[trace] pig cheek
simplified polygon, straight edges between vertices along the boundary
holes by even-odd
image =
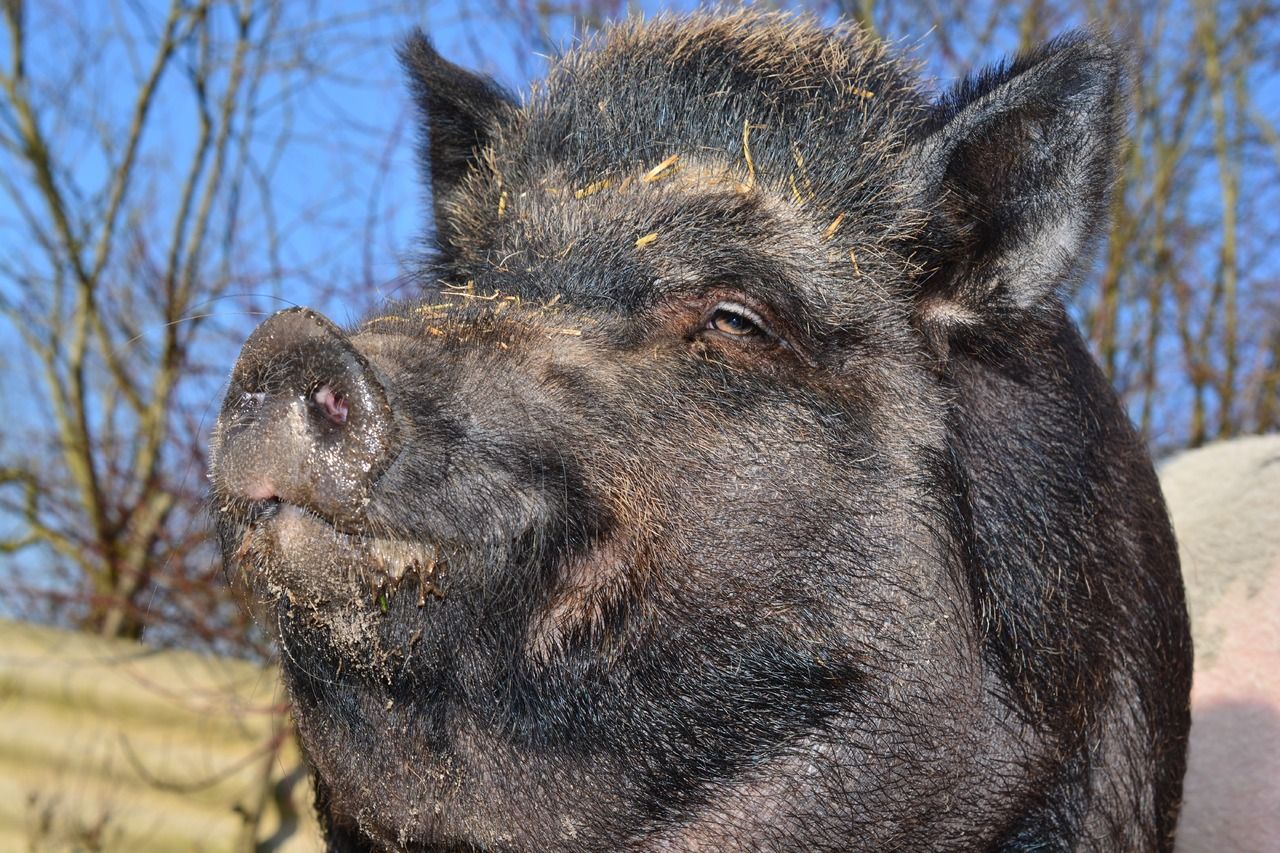
[[[602,532],[581,550],[568,553],[555,569],[546,601],[533,615],[526,635],[525,650],[534,661],[547,662],[579,641],[610,649],[634,626],[633,618],[659,580],[660,568],[671,561],[664,543],[665,521],[673,509],[662,495],[680,487],[670,474],[647,466],[643,458],[622,454],[618,448],[634,449],[646,446],[644,438],[629,436],[621,424],[612,433],[623,437],[579,468],[586,476],[583,486],[591,515],[602,518]],[[571,514],[584,511],[580,508],[566,508]]]
[[[546,607],[532,620],[526,640],[526,653],[537,662],[549,663],[556,655],[565,652],[574,642],[585,642],[608,650],[620,636],[631,608],[640,601],[652,571],[652,559],[650,548],[625,535],[615,535],[594,546],[585,553],[568,557],[561,565]]]

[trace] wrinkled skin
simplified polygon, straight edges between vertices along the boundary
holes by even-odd
[[[1186,743],[1190,645],[1174,543],[1149,459],[1061,306],[1102,226],[1123,104],[1122,62],[1104,38],[1076,34],[972,79],[930,104],[905,68],[868,36],[744,12],[628,26],[561,60],[524,106],[411,38],[402,55],[425,120],[423,153],[435,209],[434,257],[420,272],[425,294],[344,330],[301,308],[273,316],[245,343],[214,435],[211,470],[217,523],[227,560],[244,570],[280,636],[283,667],[332,849],[1163,850],[1172,846]]]

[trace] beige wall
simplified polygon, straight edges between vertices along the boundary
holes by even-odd
[[[257,843],[272,851],[316,851],[322,847],[311,809],[311,793],[293,741],[282,729],[284,698],[275,672],[245,663],[180,652],[158,653],[145,647],[0,620],[0,850],[215,851],[253,850]]]

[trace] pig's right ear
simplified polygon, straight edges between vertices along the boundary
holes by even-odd
[[[451,198],[466,174],[498,128],[517,108],[515,101],[492,80],[464,69],[443,59],[420,29],[415,30],[400,49],[399,58],[407,74],[411,92],[419,111],[424,128],[418,155],[431,190],[438,240],[446,234],[447,209]]]
[[[1105,35],[1080,31],[1048,43],[1014,61],[970,77],[934,106],[931,126],[917,148],[914,178],[923,209],[930,211],[932,225],[915,255],[928,272],[915,309],[917,324],[940,352],[961,341],[978,347],[1028,340],[1061,321],[1063,301],[1086,267],[1107,220],[1108,202],[1126,115],[1125,57]]]

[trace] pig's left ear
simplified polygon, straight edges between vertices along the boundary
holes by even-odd
[[[916,152],[918,186],[935,217],[923,258],[929,271],[917,304],[917,322],[935,344],[945,352],[949,340],[1016,339],[1060,312],[1061,299],[1077,278],[1106,222],[1107,204],[1125,117],[1125,61],[1106,37],[1079,32],[1053,41],[1007,65],[989,69],[964,81],[935,105],[932,126]]]
[[[400,48],[399,55],[424,125],[423,141],[419,153],[431,190],[438,238],[447,236],[449,202],[460,183],[497,130],[518,108],[514,101],[492,80],[464,69],[442,58],[422,32],[416,30]]]

